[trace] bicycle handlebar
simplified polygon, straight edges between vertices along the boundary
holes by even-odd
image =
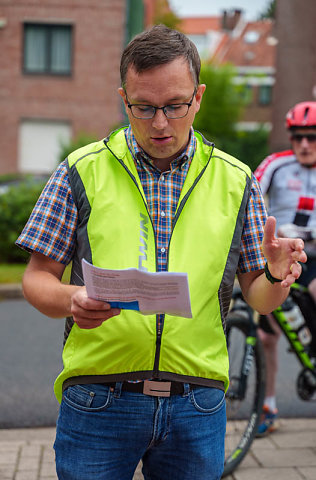
[[[309,242],[316,243],[316,229],[310,227],[306,227],[300,226],[290,223],[288,224],[282,225],[278,230],[278,235],[281,237],[296,238],[300,238],[306,242]]]

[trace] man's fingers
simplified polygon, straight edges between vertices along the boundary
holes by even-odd
[[[111,304],[90,298],[87,295],[85,287],[83,287],[76,291],[71,300],[71,306],[70,310],[74,320],[79,327],[83,329],[90,329],[98,327],[105,321],[112,317],[120,314],[121,310],[117,308],[111,308]]]
[[[290,274],[281,282],[281,286],[285,288],[289,287],[296,281],[296,277],[292,274]]]
[[[79,327],[83,329],[92,329],[102,325],[103,322],[114,316],[116,316],[120,314],[121,310],[116,308],[112,309],[111,309],[106,312],[94,312],[98,314],[93,317],[81,316],[75,316],[74,314],[74,320]],[[102,313],[102,316],[99,316],[99,313]]]
[[[300,274],[301,276],[302,269],[301,265],[297,262],[295,262],[290,266],[290,270],[293,277],[295,277],[295,279],[299,278]]]
[[[290,267],[290,271],[291,273],[287,275],[287,277],[281,282],[281,286],[285,288],[291,286],[299,277],[301,275],[302,269],[301,265],[297,262],[294,262]]]
[[[93,299],[86,296],[83,296],[78,298],[74,297],[73,299],[73,303],[78,305],[78,306],[84,310],[92,310],[90,311],[98,310],[105,311],[110,309],[111,308],[110,304],[102,301]]]
[[[100,321],[102,320],[93,320],[89,319],[89,320],[84,319],[80,319],[74,318],[75,322],[79,327],[81,329],[92,329],[96,328],[101,325],[102,325],[103,321],[105,321],[106,320]]]
[[[100,319],[105,318],[108,312],[110,312],[110,305],[106,310],[104,309],[100,309],[100,306],[98,309],[86,308],[81,305],[74,303],[71,307],[71,314],[75,317],[79,318],[96,319]]]
[[[273,241],[273,240],[275,236],[276,221],[275,217],[271,216],[269,216],[264,227],[264,237],[263,241],[268,243]]]
[[[304,241],[302,239],[298,238],[292,238],[290,244],[291,248],[296,251],[303,251],[304,247]]]

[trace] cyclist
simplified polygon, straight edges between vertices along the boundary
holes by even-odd
[[[267,197],[269,214],[275,216],[277,223],[277,228],[290,223],[300,226],[316,227],[316,210],[315,206],[316,188],[316,102],[309,101],[296,104],[286,115],[286,122],[292,149],[272,154],[265,159],[255,171],[255,175],[259,181],[263,194]],[[264,347],[266,362],[266,397],[264,401],[263,416],[262,422],[259,426],[257,436],[262,436],[272,432],[278,427],[277,419],[276,394],[276,379],[278,367],[278,342],[281,331],[272,316],[260,316],[259,333]],[[312,297],[316,302],[316,260],[309,260],[306,265],[307,267],[300,278],[300,282],[308,287]]]

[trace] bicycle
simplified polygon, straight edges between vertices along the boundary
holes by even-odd
[[[230,385],[226,394],[227,408],[227,417],[226,454],[223,478],[231,473],[241,463],[248,451],[256,434],[262,409],[265,390],[265,375],[264,352],[257,331],[256,313],[245,303],[240,288],[234,288],[231,307],[227,319],[227,344],[230,362]],[[310,296],[307,288],[295,282],[291,287],[288,298],[282,305],[271,313],[280,327],[289,344],[290,351],[294,353],[303,368],[297,377],[296,386],[299,397],[306,401],[316,400],[316,326],[312,324],[315,313],[315,305],[313,300]],[[303,316],[305,321],[312,333],[312,341],[306,347],[307,337],[299,334],[302,330],[296,331],[286,316],[291,303],[297,304]],[[298,236],[310,242],[314,242],[316,238],[316,232],[299,229],[299,236],[297,228],[292,233],[286,230],[286,236]],[[316,258],[315,247],[309,253],[309,257]]]
[[[245,303],[240,288],[234,288],[232,299],[232,305],[226,320],[226,335],[230,366],[230,384],[226,393],[227,427],[225,446],[225,461],[223,478],[233,472],[244,458],[250,447],[257,431],[262,410],[265,391],[265,367],[263,347],[257,333],[257,323],[255,319],[255,312]]]

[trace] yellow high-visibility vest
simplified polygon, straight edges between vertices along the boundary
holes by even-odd
[[[168,271],[187,272],[189,284],[193,319],[165,315],[161,331],[157,329],[156,315],[143,315],[133,310],[122,310],[120,315],[111,318],[95,329],[85,330],[68,320],[63,355],[64,368],[55,383],[56,397],[61,402],[62,389],[71,384],[103,382],[155,378],[188,382],[228,389],[228,358],[225,335],[225,321],[238,262],[244,217],[251,186],[251,172],[248,167],[234,158],[216,149],[196,131],[197,147],[180,195],[168,248]],[[124,130],[120,129],[104,140],[91,144],[72,153],[68,159],[68,170],[73,195],[78,211],[77,245],[73,261],[72,283],[82,284],[81,258],[85,258],[96,266],[110,269],[139,268],[153,272],[157,270],[157,256],[155,236],[144,193],[135,164],[125,140]]]

